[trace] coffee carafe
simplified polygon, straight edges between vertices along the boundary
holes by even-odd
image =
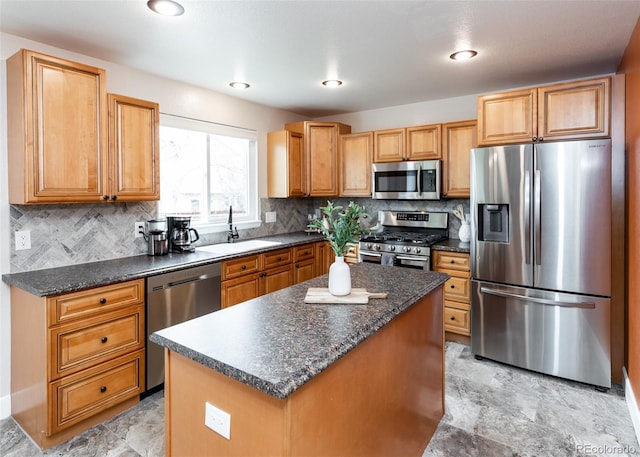
[[[190,216],[172,216],[167,217],[169,236],[169,247],[172,252],[191,252],[195,251],[195,247],[191,245],[200,239],[198,233],[194,228],[190,227]]]

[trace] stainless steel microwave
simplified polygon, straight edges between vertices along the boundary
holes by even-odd
[[[439,160],[432,160],[428,161],[409,161],[385,163],[373,163],[372,168],[372,199],[380,199],[421,200],[439,200],[441,196],[441,164]]]

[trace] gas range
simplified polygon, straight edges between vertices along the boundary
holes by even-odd
[[[378,220],[381,227],[380,231],[371,234],[362,238],[359,243],[359,253],[360,261],[393,266],[399,266],[424,269],[429,269],[430,257],[430,246],[438,242],[448,239],[448,212],[380,211],[378,215]]]

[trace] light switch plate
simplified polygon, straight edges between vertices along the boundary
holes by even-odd
[[[216,407],[208,402],[205,402],[205,425],[228,440],[230,440],[230,414]]]
[[[265,222],[268,223],[272,223],[276,222],[277,218],[277,213],[275,212],[265,212]]]
[[[31,239],[29,230],[25,230],[21,231],[15,231],[15,250],[24,250],[31,249]]]

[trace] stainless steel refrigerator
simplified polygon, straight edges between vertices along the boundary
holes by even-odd
[[[607,388],[611,386],[610,347],[611,245],[611,140],[591,140],[479,148],[471,150],[471,200],[472,224],[471,265],[471,350],[476,355],[528,369]]]

